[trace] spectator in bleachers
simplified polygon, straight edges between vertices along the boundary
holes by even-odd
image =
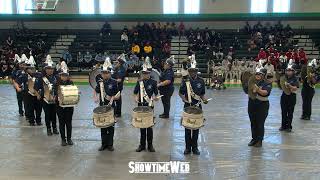
[[[131,52],[136,55],[139,56],[140,56],[140,46],[138,44],[134,43],[132,45]]]
[[[152,57],[153,55],[153,49],[151,45],[150,46],[150,42],[147,42],[144,47],[143,50],[144,48],[144,56],[147,56]]]
[[[247,20],[245,27],[244,26],[244,31],[248,33],[249,34],[251,34],[251,26],[250,26],[248,21]]]
[[[68,49],[67,49],[63,51],[62,56],[62,57],[66,62],[68,65],[72,60],[72,56]]]
[[[9,35],[6,41],[6,45],[10,48],[14,47],[13,46],[14,41],[11,39],[11,35],[10,37]]]
[[[101,52],[100,51],[97,55],[96,53],[95,59],[95,63],[100,63],[105,61],[105,59],[103,59],[103,56]]]
[[[81,71],[81,70],[84,66],[84,59],[82,58],[84,58],[81,52],[79,51],[77,55],[77,66],[79,71]]]
[[[123,46],[123,50],[127,50],[128,42],[129,41],[126,31],[123,31],[122,35],[121,36],[121,41]]]
[[[179,35],[180,37],[185,35],[185,27],[183,23],[184,22],[180,22],[179,27]]]
[[[233,47],[231,45],[231,48],[230,46],[227,54],[227,58],[232,60],[234,57],[235,51]]]
[[[262,59],[265,60],[267,59],[267,54],[262,47],[261,49],[260,47],[260,50],[258,54],[258,56],[256,60],[257,62]]]
[[[104,36],[108,35],[109,37],[111,34],[111,29],[112,31],[111,26],[108,22],[105,22],[105,23],[102,28],[101,31],[103,35]]]
[[[163,45],[163,50],[162,48],[163,51],[162,52],[164,53],[164,57],[167,58],[170,56],[171,51],[171,47],[170,43],[166,41]]]
[[[223,49],[220,47],[218,51],[217,53],[216,51],[216,57],[218,60],[222,60],[224,57]]]
[[[285,55],[286,55],[287,59],[292,59],[293,55],[292,50],[293,49],[289,48]]]
[[[232,45],[235,49],[239,49],[241,46],[240,42],[238,38],[238,37],[235,36],[233,41]]]
[[[308,61],[305,51],[304,53],[304,48],[300,48],[299,51],[299,58],[300,64],[305,65],[306,65]]]
[[[187,50],[187,55],[190,56],[194,54],[195,54],[195,50],[193,46],[191,45],[190,44]]]
[[[85,67],[87,68],[92,66],[92,56],[88,50],[84,56]]]

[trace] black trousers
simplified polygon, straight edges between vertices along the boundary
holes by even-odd
[[[257,141],[260,140],[262,141],[264,137],[264,127],[265,121],[268,115],[269,107],[269,101],[265,101],[253,100],[249,98],[248,105],[248,112],[251,124],[251,127],[252,139]]]
[[[315,90],[314,89],[310,87],[310,88],[303,87],[301,92],[302,100],[303,101],[302,104],[302,116],[304,117],[308,117],[309,119],[312,113],[312,100],[315,93]]]
[[[169,116],[170,111],[171,97],[173,94],[174,90],[171,90],[167,92],[161,92],[161,95],[163,95],[161,98],[163,106],[164,112],[163,114],[167,116]]]
[[[62,141],[63,140],[65,140],[67,134],[67,139],[71,139],[72,133],[72,118],[74,110],[74,108],[72,107],[66,107],[64,108],[57,105],[57,107],[56,108],[59,121],[59,128]]]
[[[282,120],[281,127],[285,129],[292,129],[292,122],[294,110],[296,102],[296,95],[297,94],[293,93],[289,95],[284,94],[286,93],[282,93],[281,100],[280,100],[282,116]]]
[[[114,101],[115,107],[114,106],[115,115],[117,115],[121,116],[122,101],[122,98],[121,95],[119,99]]]
[[[145,147],[146,145],[146,140],[148,144],[148,146],[152,145],[153,141],[153,128],[151,127],[147,128],[140,128],[140,146]],[[143,103],[138,103],[138,106],[148,106],[148,104],[147,103],[141,104]]]
[[[17,92],[16,90],[17,103],[18,101],[19,114],[22,115],[24,114],[23,107],[23,93],[21,92]]]
[[[46,127],[49,129],[51,129],[51,126],[54,130],[55,129],[57,128],[56,117],[56,105],[54,104],[49,104],[44,101],[42,102],[45,115],[45,119]]]
[[[187,150],[191,150],[191,148],[194,150],[198,149],[198,143],[199,129],[193,130],[192,130],[185,128],[185,138],[186,148]],[[189,103],[185,103],[184,108],[189,107],[190,105]],[[201,103],[198,107],[201,109],[202,109]]]
[[[25,115],[29,123],[34,123],[36,122],[37,124],[41,123],[41,114],[42,108],[41,101],[36,98],[38,97],[30,95],[28,92],[24,92],[23,95],[23,99],[25,110]]]
[[[102,146],[106,146],[105,147],[109,146],[113,146],[114,132],[114,125],[106,128],[101,128],[101,134]],[[105,101],[104,104],[100,101],[100,106],[109,104],[109,101]],[[114,116],[116,113],[115,107],[114,104],[115,106],[115,102],[114,100],[112,107],[113,105],[114,111]]]

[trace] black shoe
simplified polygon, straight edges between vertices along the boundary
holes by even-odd
[[[285,131],[289,133],[292,132],[292,128],[289,128],[285,129]]]
[[[23,111],[22,113],[19,113],[20,117],[23,117],[24,115]]]
[[[146,150],[145,146],[143,146],[139,145],[139,146],[136,150],[136,152],[140,152],[144,150]]]
[[[305,120],[306,117],[302,115],[300,118],[301,120]]]
[[[107,149],[109,151],[114,151],[114,147],[112,146],[108,146]]]
[[[36,124],[38,125],[36,126],[40,126],[44,125],[40,122]]]
[[[258,141],[252,146],[257,147],[262,147],[262,141]]]
[[[185,149],[184,151],[184,155],[187,155],[191,153],[191,150],[189,149]]]
[[[168,119],[170,117],[168,115],[162,114],[158,116],[160,117],[158,118]]]
[[[155,152],[155,150],[153,146],[154,145],[148,145],[148,148],[149,152]]]
[[[67,144],[66,140],[62,140],[61,142],[61,146],[67,146]]]
[[[200,155],[200,150],[199,152],[198,148],[193,148],[192,150],[193,154],[198,155]]]
[[[29,122],[30,126],[35,126],[35,123],[30,123]]]
[[[103,151],[108,147],[103,145],[97,150],[99,151]]]
[[[304,120],[310,120],[310,117],[305,117]]]
[[[52,128],[48,128],[47,130],[47,134],[48,136],[52,136],[53,135],[51,129]]]
[[[73,145],[73,141],[70,139],[68,139],[67,142],[67,144],[72,146]]]
[[[253,146],[258,142],[256,140],[252,139],[248,144],[248,146]]]
[[[117,118],[121,117],[121,114],[116,114],[115,117]]]
[[[287,129],[283,127],[281,127],[280,126],[279,131],[285,131]]]
[[[56,129],[58,128],[53,128],[53,134],[58,135],[59,133],[60,132]]]

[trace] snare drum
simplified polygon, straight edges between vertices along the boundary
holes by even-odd
[[[184,112],[183,112],[181,121],[181,125],[188,129],[194,130],[196,129],[200,129],[203,125],[204,127],[204,121],[203,112],[200,108],[192,106],[184,108]]]
[[[106,106],[101,106],[94,109],[93,112],[93,123],[96,127],[101,128],[106,128],[111,126],[115,124],[114,111],[112,107],[108,106],[104,105]]]
[[[58,95],[59,101],[59,106],[62,107],[73,107],[78,103],[80,99],[79,94],[79,90],[77,86],[73,85],[62,85],[60,86],[59,87]]]
[[[132,118],[132,125],[137,128],[148,128],[154,126],[155,122],[154,123],[153,110],[151,107],[145,106],[140,106],[133,109]]]

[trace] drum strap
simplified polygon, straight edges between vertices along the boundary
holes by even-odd
[[[35,79],[35,77],[33,77],[28,74],[28,89],[29,89],[28,93],[33,96],[35,96],[34,89],[34,87],[29,87],[31,86],[30,81],[32,81],[34,85]]]
[[[53,87],[53,86],[47,78],[48,77],[43,77],[43,79],[44,83],[48,86],[50,93],[52,91]]]
[[[140,88],[140,101],[142,104],[145,99],[146,101],[149,105],[150,106],[152,106],[152,101],[148,96],[145,89],[143,81],[141,81],[139,82]]]
[[[191,103],[192,99],[191,101],[191,97],[195,99],[196,100],[201,101],[201,97],[199,95],[195,94],[192,88],[190,81],[186,81],[187,91],[188,98],[188,102]]]

